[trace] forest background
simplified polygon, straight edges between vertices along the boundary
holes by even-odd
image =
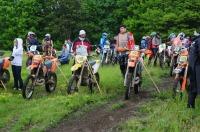
[[[55,48],[60,49],[65,39],[69,39],[74,40],[78,35],[79,30],[84,29],[87,33],[87,37],[90,41],[92,45],[98,45],[103,32],[109,33],[109,39],[112,40],[114,36],[119,33],[119,27],[121,24],[125,24],[128,30],[133,33],[136,43],[139,44],[142,36],[147,35],[154,31],[163,33],[162,34],[163,41],[167,41],[167,38],[170,33],[175,33],[184,32],[188,35],[193,34],[194,30],[200,27],[200,17],[199,13],[200,5],[200,0],[169,0],[165,1],[161,0],[0,0],[0,50],[11,50],[13,46],[13,42],[14,38],[21,37],[25,41],[28,31],[32,31],[36,33],[40,42],[40,44],[46,33],[50,33],[54,42]]]

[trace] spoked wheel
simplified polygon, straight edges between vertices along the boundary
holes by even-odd
[[[89,88],[91,93],[94,93],[94,91],[97,87],[97,85],[94,79],[90,76],[91,83],[90,81]],[[99,84],[100,80],[99,73],[98,72],[94,74],[96,78],[97,83]]]
[[[50,73],[48,79],[48,80],[45,85],[46,91],[49,93],[51,93],[55,91],[57,83],[57,75],[54,73]]]
[[[132,84],[131,82],[132,78],[132,73],[128,73],[127,76],[127,80],[126,78],[127,82],[126,80],[125,94],[125,98],[127,101],[130,97],[131,88]]]
[[[27,99],[30,99],[32,97],[34,90],[34,82],[35,78],[31,75],[29,75],[26,79],[24,84],[22,92],[22,96]]]
[[[68,92],[67,90],[68,94],[73,94],[77,92],[78,92],[78,88],[77,85],[78,81],[78,77],[76,76],[72,76],[69,82],[68,88]]]
[[[10,81],[10,73],[7,69],[3,69],[2,73],[1,74],[1,80],[4,82],[2,83],[6,83]]]
[[[102,60],[102,68],[105,64],[105,59],[106,59],[103,53]]]
[[[30,66],[32,62],[32,57],[28,57],[26,63],[26,67]]]
[[[183,80],[183,78],[181,77],[177,78],[176,78],[173,85],[173,96],[172,94],[173,98],[174,98],[178,97],[180,94],[180,98],[182,101],[183,94],[183,90],[182,92],[181,87]]]

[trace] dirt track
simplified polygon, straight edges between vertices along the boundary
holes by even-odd
[[[109,106],[113,105],[114,104],[118,101],[110,102],[109,105],[108,105],[96,108],[93,109],[89,111],[83,116],[76,119],[70,121],[68,120],[63,120],[57,127],[46,130],[49,132],[102,132],[106,131],[106,132],[112,129],[115,131],[117,125],[122,122],[126,121],[129,119],[137,116],[137,112],[139,108],[139,106],[144,104],[154,96],[150,96],[149,92],[144,91],[146,90],[141,90],[139,94],[135,95],[135,94],[132,96],[130,100],[124,102],[126,103],[121,107],[115,110],[109,110]],[[172,79],[170,78],[165,78],[165,81],[158,87],[162,88],[166,88],[169,84],[169,79]],[[123,97],[119,99],[121,100]]]

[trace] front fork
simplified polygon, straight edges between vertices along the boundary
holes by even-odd
[[[42,64],[40,63],[37,70],[34,81],[33,86],[33,88],[36,84],[38,77],[39,72]]]
[[[182,84],[181,89],[184,90],[185,90],[186,86],[187,79],[188,65],[187,63],[185,70]]]

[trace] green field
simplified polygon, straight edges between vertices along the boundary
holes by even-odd
[[[103,105],[114,99],[121,98],[124,93],[123,83],[119,68],[119,64],[115,66],[107,66],[99,69],[100,77],[100,87],[103,93],[102,97],[97,89],[94,94],[90,94],[88,87],[81,87],[79,93],[72,95],[67,95],[67,82],[58,69],[56,71],[58,79],[57,87],[54,93],[48,94],[45,90],[45,86],[36,87],[32,99],[28,100],[23,98],[20,91],[13,90],[13,79],[12,77],[10,83],[6,85],[8,89],[6,92],[3,88],[0,88],[0,131],[14,131],[12,132],[21,131],[44,131],[57,125],[63,118],[67,118],[75,112],[82,114],[92,108]],[[187,109],[186,106],[186,96],[184,96],[184,100],[180,101],[171,99],[171,92],[170,88],[166,89],[162,88],[160,96],[156,91],[149,93],[156,97],[145,104],[138,112],[138,117],[121,124],[118,128],[119,131],[123,130],[128,131],[198,131],[200,127],[199,121],[200,119],[198,115],[199,107],[198,103],[195,110]],[[162,79],[168,76],[169,68],[162,70],[158,67],[149,67],[148,69],[156,83],[162,83]],[[142,87],[146,90],[152,91],[154,87],[145,70],[143,73],[143,83]],[[72,65],[72,59],[69,65],[60,66],[60,67],[68,79],[71,77],[71,73],[70,69]],[[29,73],[24,64],[23,63],[22,77],[24,81]],[[123,101],[111,107],[111,112],[123,106]],[[8,56],[11,54],[7,52],[4,56]],[[145,114],[145,119],[140,117]],[[11,74],[12,74],[10,67],[9,69]],[[26,59],[24,56],[24,63]]]

